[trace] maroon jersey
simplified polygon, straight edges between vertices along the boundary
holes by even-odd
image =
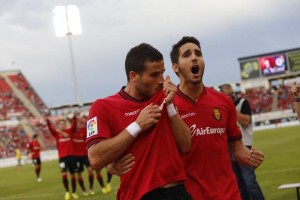
[[[74,153],[75,156],[85,156],[87,155],[87,151],[85,143],[86,135],[86,126],[84,126],[76,131],[72,139],[73,143]]]
[[[179,90],[178,91],[174,101],[175,106],[176,106],[181,117],[186,123],[190,129],[192,138],[192,142],[191,151],[182,156],[182,160],[186,171],[187,177],[185,184],[189,193],[192,195],[193,199],[200,200],[226,199],[235,200],[241,200],[240,195],[235,175],[232,170],[231,161],[229,151],[228,142],[240,139],[242,137],[240,129],[237,125],[237,117],[235,108],[232,101],[225,95],[212,89],[205,87],[197,102],[194,101]]]
[[[47,124],[48,127],[51,133],[56,139],[57,146],[59,157],[60,158],[67,157],[65,156],[70,156],[74,155],[74,151],[72,142],[71,138],[74,133],[76,125],[76,119],[74,116],[71,128],[64,130],[64,131],[68,136],[66,137],[61,134],[56,130],[53,128],[49,120],[46,120]]]
[[[174,138],[172,133],[168,115],[164,105],[160,120],[158,124],[139,134],[125,154],[131,153],[135,158],[135,164],[129,172],[121,176],[120,189],[119,187],[117,198],[121,200],[138,200],[146,193],[154,189],[176,181],[181,181],[186,179],[184,170]],[[91,107],[87,124],[87,139],[86,143],[88,147],[104,139],[111,138],[122,132],[125,128],[135,120],[142,109],[151,103],[160,105],[164,102],[165,96],[162,90],[155,95],[148,101],[141,102],[133,98],[122,90],[118,93],[109,97],[95,101]]]
[[[41,147],[39,142],[36,140],[32,140],[28,145],[28,149],[30,150],[32,160],[33,159],[40,158],[40,151]]]

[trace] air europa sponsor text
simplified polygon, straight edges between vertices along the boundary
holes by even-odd
[[[192,124],[194,125],[190,126],[190,129],[192,136],[198,136],[212,134],[216,134],[223,135],[221,134],[225,133],[225,128],[219,128],[205,127],[197,128],[196,124]]]

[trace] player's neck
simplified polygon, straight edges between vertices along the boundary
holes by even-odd
[[[124,88],[124,92],[126,92],[129,96],[133,97],[133,98],[138,100],[141,101],[145,100],[137,91],[134,86],[133,86],[129,84]]]
[[[198,84],[184,83],[180,83],[179,88],[181,91],[182,92],[186,95],[192,99],[196,102],[198,101],[198,99],[202,92],[204,87],[202,82]]]

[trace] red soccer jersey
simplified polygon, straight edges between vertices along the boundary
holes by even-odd
[[[29,143],[28,147],[30,151],[31,155],[32,160],[33,159],[40,158],[40,148],[41,150],[40,144],[37,140],[33,140]]]
[[[86,135],[86,126],[83,127],[76,131],[72,139],[73,141],[74,155],[77,156],[85,156],[87,155],[87,151],[85,143]]]
[[[74,151],[73,147],[72,140],[71,138],[75,130],[76,124],[76,119],[74,118],[73,120],[72,127],[63,131],[66,133],[67,133],[68,137],[65,137],[58,132],[58,131],[53,128],[49,120],[46,120],[47,124],[48,127],[51,133],[56,139],[57,146],[59,157],[60,158],[62,158],[68,156],[72,156],[74,155]]]
[[[175,141],[172,134],[168,115],[165,107],[163,107],[162,114],[159,123],[155,126],[139,134],[125,154],[132,153],[135,158],[135,164],[129,172],[121,177],[120,187],[117,195],[119,200],[138,200],[146,193],[154,189],[172,182],[185,180],[186,178],[184,170]],[[104,139],[110,138],[115,136],[121,132],[136,119],[139,113],[143,108],[151,103],[159,105],[163,103],[165,96],[162,91],[158,92],[155,96],[148,101],[144,102],[139,101],[133,98],[122,90],[118,93],[104,99],[100,99],[93,103],[89,115],[89,120],[87,124],[87,139],[86,143],[88,147]]]
[[[211,200],[220,199],[241,200],[240,195],[235,175],[232,170],[231,161],[229,152],[228,141],[232,141],[241,139],[241,133],[239,128],[237,125],[237,117],[235,108],[232,101],[228,97],[221,93],[209,88],[204,88],[204,89],[197,102],[194,101],[180,91],[178,90],[174,103],[178,110],[182,119],[184,120],[190,129],[192,137],[192,144],[191,151],[183,155],[182,159],[187,175],[186,185],[188,192],[192,195],[193,199],[200,200]]]

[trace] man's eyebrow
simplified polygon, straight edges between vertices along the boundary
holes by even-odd
[[[182,55],[187,53],[191,51],[192,50],[188,49],[182,53]]]
[[[201,50],[199,49],[195,49],[195,51],[201,53]]]

